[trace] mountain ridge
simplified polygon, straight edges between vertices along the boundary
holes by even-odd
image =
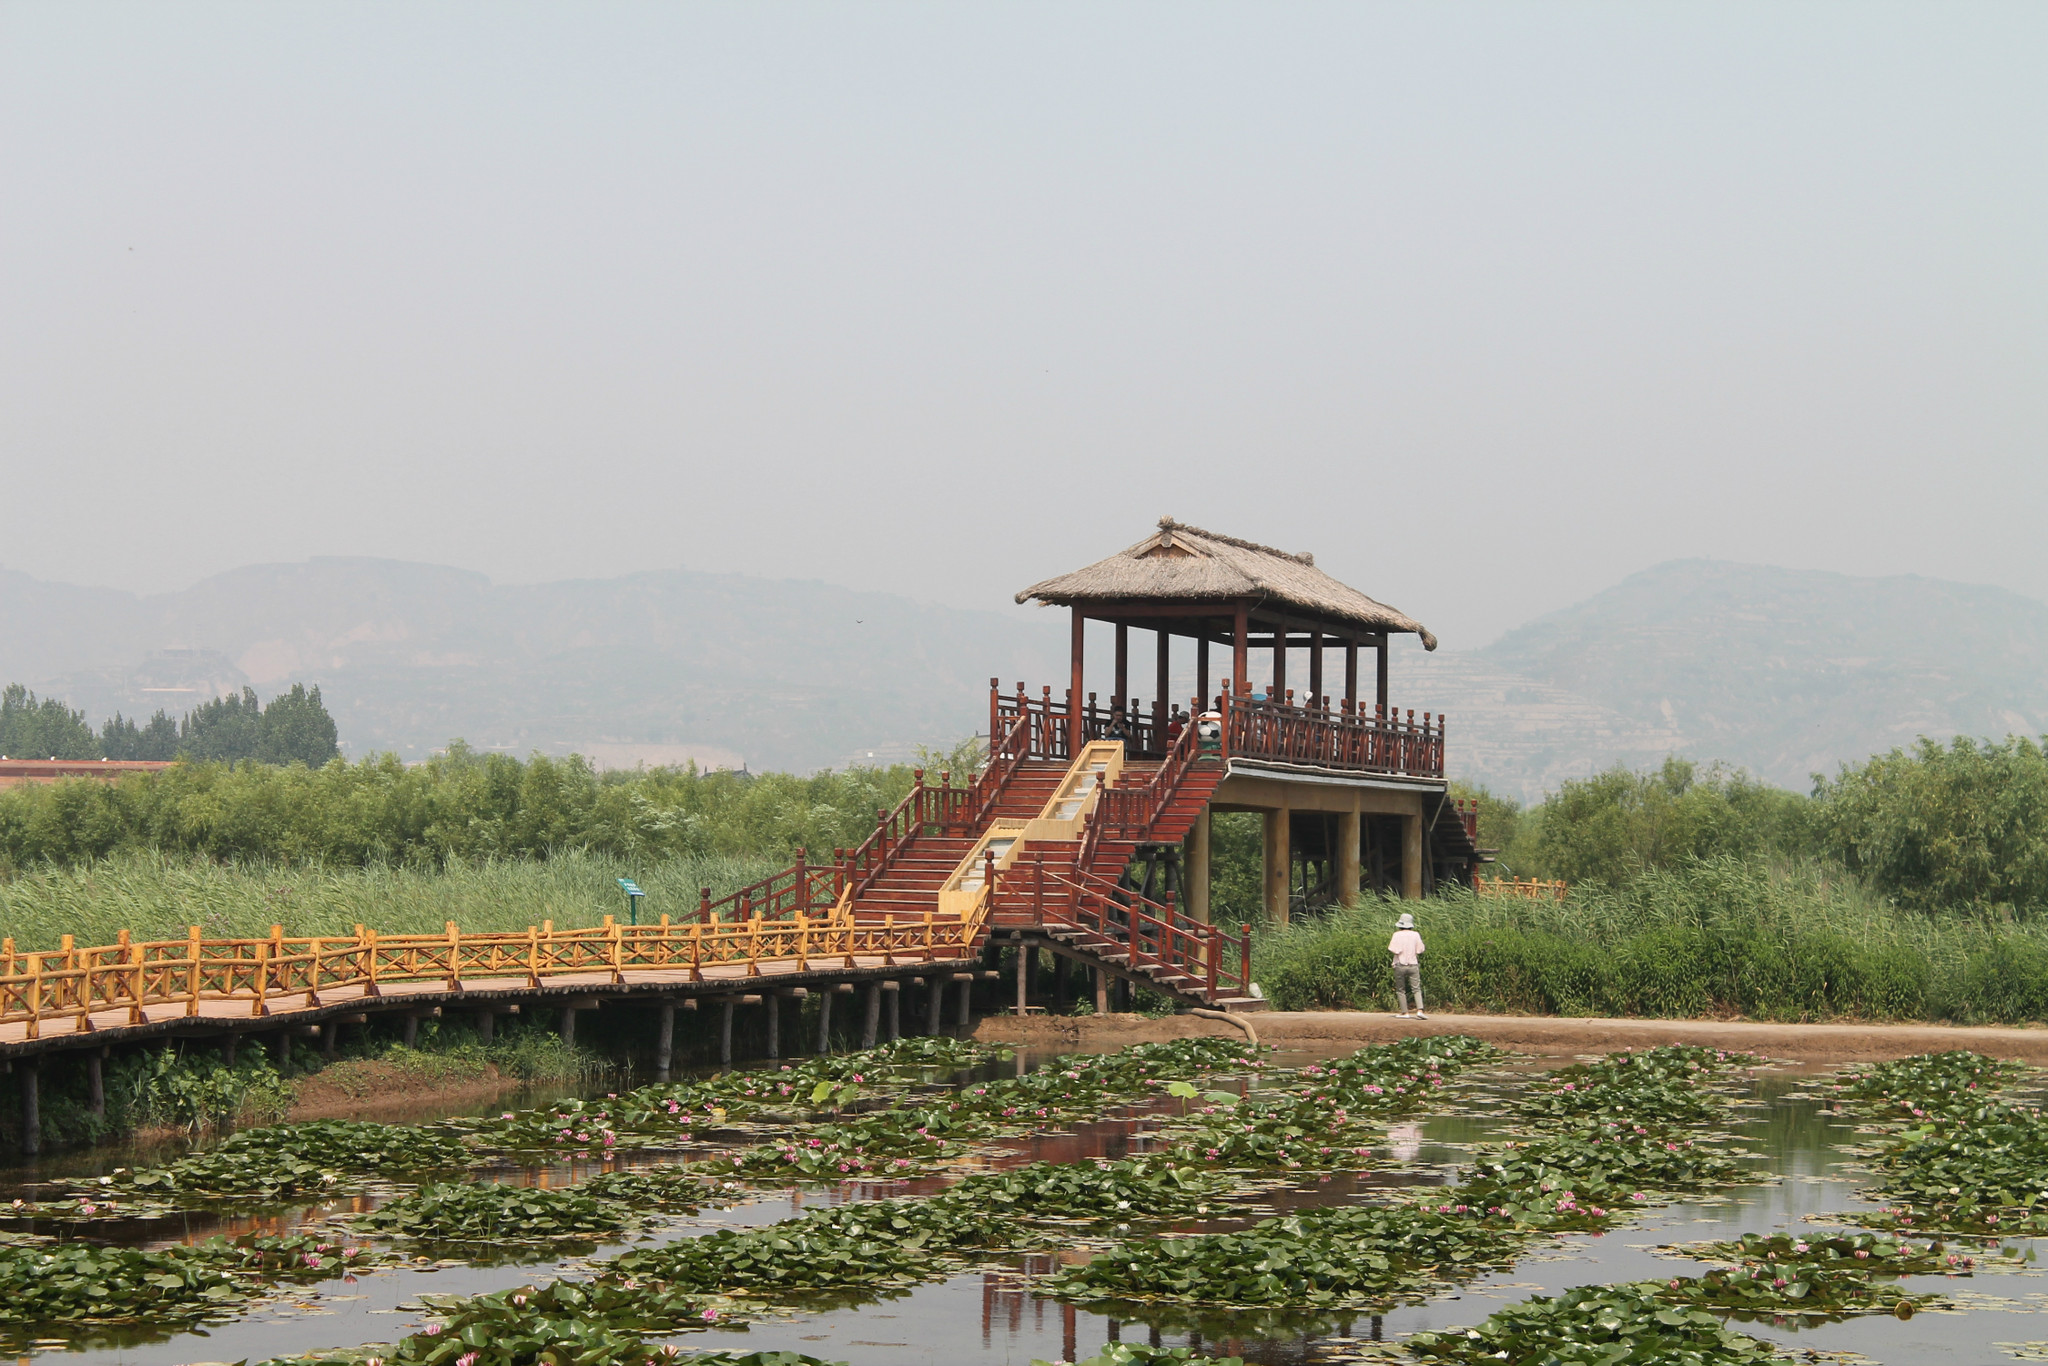
[[[1065,676],[1066,624],[1031,612],[955,609],[826,583],[676,569],[608,578],[497,585],[480,573],[420,562],[331,555],[289,564],[243,566],[172,593],[145,596],[48,582],[0,569],[0,679],[21,681],[100,716],[187,708],[245,683],[267,692],[295,681],[321,683],[350,753],[387,749],[417,760],[458,735],[482,749],[595,754],[607,763],[678,762],[798,769],[902,759],[985,728],[988,677],[1048,682]],[[2002,589],[1909,575],[1874,578],[1692,558],[1654,565],[1475,649],[1428,652],[1397,637],[1392,694],[1399,705],[1448,715],[1452,775],[1526,800],[1616,763],[1640,767],[1672,753],[1742,765],[1764,780],[1803,790],[1813,774],[1927,736],[2048,732],[2048,604]]]

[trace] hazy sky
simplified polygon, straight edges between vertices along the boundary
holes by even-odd
[[[0,2],[0,564],[54,579],[163,591],[244,563],[351,553],[432,560],[521,581],[675,566],[809,577],[979,606],[1140,538],[1159,514],[1292,547],[1464,646],[1675,555],[1956,578],[2048,593],[2048,4],[991,4],[45,4]]]

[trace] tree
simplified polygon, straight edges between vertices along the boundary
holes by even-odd
[[[100,759],[101,749],[82,711],[73,711],[56,697],[39,699],[23,685],[15,683],[0,691],[0,754],[15,758]]]
[[[314,769],[339,756],[337,727],[325,708],[317,684],[309,692],[303,684],[294,683],[289,692],[276,696],[262,713],[259,744],[254,757],[265,763],[282,764],[298,762]]]
[[[261,745],[262,706],[254,690],[245,686],[239,695],[233,694],[208,701],[187,714],[180,725],[179,756],[198,761],[229,761],[256,757]]]
[[[118,713],[103,724],[99,742],[104,758],[116,760],[168,761],[176,758],[180,733],[177,723],[160,708],[144,727]]]
[[[1621,885],[1646,869],[1673,867],[1690,859],[1797,852],[1803,844],[1812,819],[1808,798],[1754,781],[1744,772],[1714,765],[1702,772],[1694,762],[1671,756],[1656,770],[1637,772],[1619,767],[1586,779],[1568,781],[1537,810],[1536,854],[1543,872],[1570,881]]]
[[[1844,765],[1835,779],[1816,778],[1815,794],[1820,803],[1826,841],[1832,853],[1877,890],[1905,905],[1926,909],[1970,905],[2035,913],[2048,908],[2048,756],[2041,745],[2023,737],[1997,742],[1958,737],[1946,747],[1923,736],[1912,752],[1897,749],[1856,766]]]

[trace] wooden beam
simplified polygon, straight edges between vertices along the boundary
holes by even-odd
[[[1198,711],[1205,710],[1211,705],[1210,684],[1209,638],[1205,635],[1197,637],[1196,658],[1196,696],[1199,701]]]
[[[1084,742],[1082,709],[1084,693],[1085,616],[1078,607],[1072,610],[1070,680],[1068,695],[1069,757],[1079,755]],[[995,744],[995,737],[991,733],[991,745]]]
[[[1233,637],[1233,667],[1232,680],[1233,696],[1242,700],[1248,693],[1248,612],[1245,604],[1240,603],[1235,611]]]
[[[1163,748],[1168,706],[1170,651],[1170,634],[1163,629],[1156,633],[1156,682],[1153,706],[1155,743]]]
[[[1121,712],[1128,699],[1128,627],[1119,622],[1115,627],[1114,677],[1113,708]]]

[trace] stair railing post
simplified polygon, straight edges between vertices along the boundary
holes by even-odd
[[[197,925],[188,927],[187,1017],[196,1017],[199,1012],[198,1002],[201,987],[202,929]]]

